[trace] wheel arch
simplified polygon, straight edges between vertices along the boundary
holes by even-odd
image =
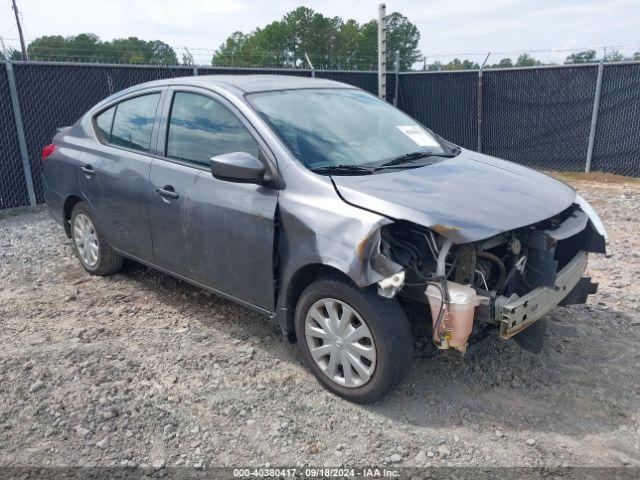
[[[290,342],[294,343],[296,340],[294,324],[295,310],[299,299],[302,293],[307,287],[320,278],[331,275],[339,277],[351,284],[355,285],[352,279],[345,273],[336,267],[320,263],[312,263],[303,266],[293,273],[285,286],[285,294],[283,302],[284,309],[279,309],[279,321],[283,334],[287,337]]]
[[[63,224],[66,236],[70,238],[71,236],[71,226],[70,222],[71,216],[73,209],[76,205],[84,200],[80,195],[76,194],[69,194],[65,199],[63,206]]]

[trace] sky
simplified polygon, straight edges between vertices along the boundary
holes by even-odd
[[[387,12],[399,11],[417,26],[421,33],[420,49],[430,63],[437,60],[445,63],[455,56],[481,62],[487,52],[493,52],[489,62],[509,56],[515,59],[519,53],[529,51],[532,56],[548,62],[562,62],[571,51],[604,46],[614,47],[626,54],[640,50],[640,0],[391,0],[387,3]],[[280,18],[287,12],[303,4],[330,17],[353,18],[361,23],[377,17],[378,1],[356,0],[308,0],[303,3],[289,0],[268,1],[248,0],[173,0],[55,0],[55,8],[50,0],[16,0],[23,19],[27,41],[46,35],[56,34],[65,36],[88,32],[94,33],[104,40],[132,36],[148,40],[161,40],[171,45],[180,58],[186,45],[199,63],[209,63],[213,51],[235,30],[246,32]],[[19,48],[19,42],[10,0],[0,0],[0,34],[8,47]]]

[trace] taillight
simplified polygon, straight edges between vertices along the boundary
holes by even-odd
[[[42,159],[43,161],[52,154],[54,153],[57,148],[57,145],[53,144],[48,144],[50,145],[45,146],[42,151]]]

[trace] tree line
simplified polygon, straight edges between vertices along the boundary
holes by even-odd
[[[37,38],[28,44],[27,51],[30,60],[51,61],[58,61],[112,63],[149,64],[178,65],[179,61],[173,48],[167,44],[159,40],[146,41],[135,37],[116,39],[109,41],[101,41],[97,35],[90,33],[83,33],[75,36],[63,37],[58,35],[44,36]],[[21,52],[17,50],[12,50],[9,57],[13,60],[21,60]]]
[[[213,55],[212,64],[218,66],[247,66],[268,67],[272,66],[293,68],[308,67],[307,56],[316,69],[377,69],[377,47],[378,21],[374,19],[362,24],[352,19],[344,20],[339,17],[327,17],[306,7],[299,7],[285,15],[281,19],[247,33],[237,31],[231,34]],[[418,48],[420,33],[418,28],[399,12],[394,12],[387,16],[387,63],[391,68],[398,50],[400,69],[407,70],[423,58]]]
[[[213,66],[230,67],[294,68],[309,68],[309,60],[316,69],[377,70],[377,19],[360,24],[352,19],[344,20],[339,17],[328,17],[307,7],[299,7],[284,15],[281,19],[247,33],[235,31],[213,52],[210,62]],[[57,35],[39,37],[28,44],[29,59],[38,60],[171,65],[195,65],[194,58],[186,48],[180,59],[171,46],[159,40],[147,41],[134,37],[103,41],[95,34],[84,33],[74,36],[64,37]],[[396,51],[399,51],[399,65],[401,70],[472,70],[480,68],[480,64],[472,60],[455,58],[445,63],[436,60],[429,63],[419,50],[420,32],[416,25],[399,12],[392,12],[387,19],[387,68],[392,71]],[[485,68],[507,68],[544,65],[541,61],[525,52],[514,60],[505,57],[494,63],[489,63]],[[592,63],[599,60],[595,49],[572,53],[566,57],[564,64]],[[627,58],[617,50],[605,54],[604,61],[640,60],[640,50]],[[18,50],[11,50],[10,59],[19,60],[22,56]]]

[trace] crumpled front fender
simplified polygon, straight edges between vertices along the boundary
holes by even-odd
[[[364,287],[375,283],[402,270],[402,266],[385,257],[380,251],[381,235],[380,231],[382,227],[394,222],[388,218],[347,204],[333,190],[330,195],[325,195],[320,199],[307,195],[291,193],[280,197],[277,219],[277,239],[274,254],[277,271],[280,281],[278,292],[276,313],[282,326],[288,333],[293,328],[290,321],[283,323],[287,308],[287,293],[291,287],[291,280],[299,270],[309,265],[320,265],[332,268],[346,274],[357,286]]]

